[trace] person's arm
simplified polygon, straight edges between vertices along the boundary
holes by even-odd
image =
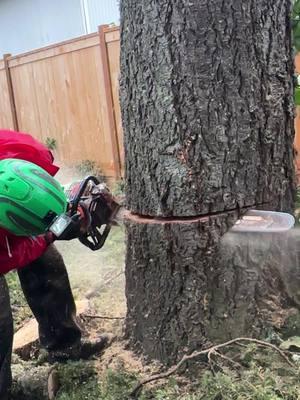
[[[14,269],[19,269],[31,263],[41,256],[46,250],[49,244],[53,243],[56,240],[71,240],[79,237],[80,233],[85,232],[85,221],[79,212],[76,219],[74,219],[74,223],[71,229],[64,235],[57,238],[53,233],[49,231],[45,234],[34,237],[30,237],[16,236],[9,234],[6,235],[2,233],[0,252],[0,274],[4,274]]]
[[[3,248],[1,248],[0,255],[0,274],[4,274],[14,269],[18,269],[23,267],[29,264],[34,261],[42,255],[46,250],[49,244],[53,242],[54,237],[51,235],[42,235],[35,237],[26,237],[10,236],[6,236],[5,240],[5,244]]]

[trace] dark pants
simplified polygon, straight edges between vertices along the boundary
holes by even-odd
[[[65,265],[61,256],[54,246],[50,246],[43,256],[18,272],[21,285],[27,301],[39,325],[39,332],[41,345],[49,350],[55,350],[62,349],[74,344],[80,340],[81,336],[81,332],[75,321],[76,309],[69,282],[68,276]],[[11,385],[11,356],[13,336],[13,323],[8,288],[4,276],[0,274],[0,400],[5,397]]]

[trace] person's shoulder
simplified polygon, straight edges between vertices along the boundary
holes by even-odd
[[[0,137],[2,140],[5,139],[11,139],[11,137],[14,137],[18,135],[18,132],[12,130],[4,129],[0,129]]]

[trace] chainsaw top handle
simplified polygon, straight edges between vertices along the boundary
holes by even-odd
[[[75,214],[77,211],[79,204],[82,200],[82,197],[88,185],[91,181],[96,185],[100,184],[100,181],[95,176],[89,175],[91,176],[87,176],[81,183],[79,187],[78,191],[72,200],[70,201],[71,207],[70,211],[71,215]]]

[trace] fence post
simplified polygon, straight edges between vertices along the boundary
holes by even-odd
[[[109,125],[111,142],[112,146],[114,168],[115,172],[115,176],[118,180],[121,176],[121,162],[120,151],[118,142],[117,129],[114,107],[111,78],[109,66],[107,47],[105,36],[105,29],[109,26],[103,25],[98,27],[100,46],[101,63],[103,76],[104,80],[104,92],[103,100],[106,101],[106,107],[108,115],[108,119]]]
[[[7,83],[9,96],[10,106],[14,130],[17,131],[19,130],[15,101],[13,88],[11,74],[9,66],[9,57],[11,57],[11,54],[4,54],[3,57]]]

